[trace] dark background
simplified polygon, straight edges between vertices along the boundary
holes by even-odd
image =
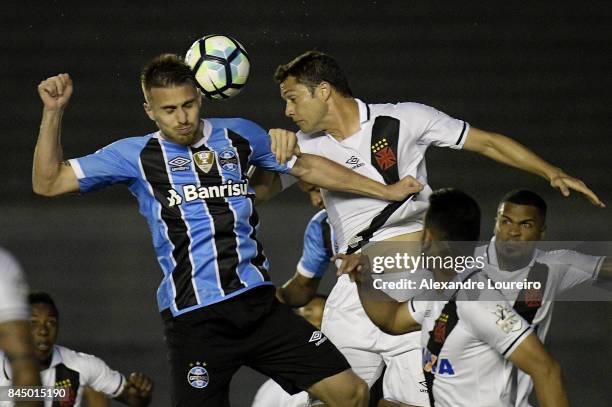
[[[64,119],[64,149],[66,158],[84,155],[118,138],[146,133],[155,128],[143,112],[138,77],[142,64],[161,52],[183,53],[195,39],[210,33],[230,34],[239,39],[250,53],[253,71],[243,94],[230,101],[204,103],[204,116],[241,116],[256,120],[264,127],[294,127],[282,114],[284,107],[271,76],[276,66],[313,47],[334,55],[344,68],[355,94],[367,102],[416,101],[431,105],[474,126],[512,136],[558,166],[586,181],[606,203],[612,204],[610,113],[612,90],[612,3],[605,1],[565,2],[437,1],[267,1],[151,1],[120,2],[4,1],[0,6],[2,124],[0,241],[21,259],[32,287],[48,290],[55,296],[61,312],[60,344],[97,355],[121,372],[144,371],[156,380],[154,406],[169,405],[163,337],[154,294],[161,277],[144,220],[137,213],[136,203],[121,186],[83,197],[69,196],[50,200],[33,196],[30,179],[32,154],[42,109],[35,87],[43,79],[61,72],[71,73],[76,89]],[[609,240],[612,223],[610,209],[597,209],[577,194],[565,199],[541,179],[467,153],[432,149],[428,154],[431,186],[456,186],[478,198],[484,212],[483,239],[490,236],[496,202],[509,188],[526,187],[541,193],[550,205],[549,240]],[[581,406],[609,406],[610,305],[603,303],[558,303],[548,343],[551,352],[561,361],[572,402]],[[295,187],[261,208],[263,241],[275,281],[280,283],[293,273],[300,254],[303,229],[314,210]],[[247,406],[263,377],[244,368],[232,383],[234,406]],[[329,277],[325,289],[334,283]]]

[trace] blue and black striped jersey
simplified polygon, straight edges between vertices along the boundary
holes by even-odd
[[[176,316],[230,298],[257,286],[272,283],[267,273],[268,263],[256,234],[259,222],[253,203],[254,191],[248,184],[247,172],[250,165],[273,171],[285,173],[290,171],[289,167],[278,164],[270,148],[270,141],[265,131],[255,123],[244,119],[208,119],[203,121],[204,137],[192,146],[183,146],[163,139],[159,132],[120,140],[105,147],[93,154],[70,161],[79,181],[81,192],[87,192],[118,183],[125,183],[138,200],[140,212],[147,220],[152,236],[155,250],[164,275],[157,296],[160,311],[168,309]]]
[[[338,252],[335,246],[335,235],[328,221],[327,211],[323,209],[314,215],[309,222],[304,233],[303,251],[297,267],[298,272],[308,278],[322,278],[330,263],[330,259]]]

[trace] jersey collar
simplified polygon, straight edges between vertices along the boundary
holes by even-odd
[[[201,119],[201,120],[203,124],[203,136],[199,141],[189,147],[196,148],[197,148],[201,146],[208,141],[209,138],[212,131],[212,127],[211,123],[207,120],[205,119]],[[153,137],[158,139],[161,140],[165,140],[161,134],[161,130],[158,130],[154,135]]]
[[[485,256],[487,263],[491,266],[495,267],[498,271],[502,272],[511,273],[516,273],[522,271],[526,269],[530,269],[534,264],[536,260],[541,254],[541,250],[536,248],[532,257],[528,265],[521,269],[512,271],[505,271],[500,269],[499,266],[498,259],[495,246],[495,236],[493,236],[490,241],[490,242],[485,248],[483,255]]]
[[[358,106],[359,112],[359,114],[360,124],[364,124],[366,122],[370,120],[370,109],[368,105],[356,97],[355,100]]]

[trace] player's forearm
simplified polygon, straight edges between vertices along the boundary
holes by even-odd
[[[538,175],[549,181],[558,175],[564,173],[561,169],[547,162],[525,146],[510,138],[500,134],[489,133],[485,144],[482,149],[478,152],[487,157],[504,164]]]
[[[34,153],[32,180],[34,193],[44,195],[49,195],[60,173],[60,166],[63,159],[63,152],[60,139],[60,133],[63,110],[48,110],[44,109],[38,138]]]
[[[293,277],[281,287],[277,288],[277,298],[282,302],[292,307],[299,307],[303,306],[313,299],[320,282],[320,279],[311,278],[311,279],[305,277],[298,274]]]
[[[543,372],[537,375],[532,376],[538,401],[541,407],[569,407],[569,401],[562,383],[561,369],[558,363],[556,361]]]
[[[348,192],[384,200],[392,200],[386,185],[365,177],[334,162],[318,156],[309,154],[302,154],[298,159],[292,169],[292,174],[303,181],[328,190]]]

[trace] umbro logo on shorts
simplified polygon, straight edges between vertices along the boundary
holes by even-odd
[[[321,331],[314,331],[311,336],[309,340],[309,342],[315,342],[315,345],[318,346],[322,343],[326,341],[327,339],[322,333]]]

